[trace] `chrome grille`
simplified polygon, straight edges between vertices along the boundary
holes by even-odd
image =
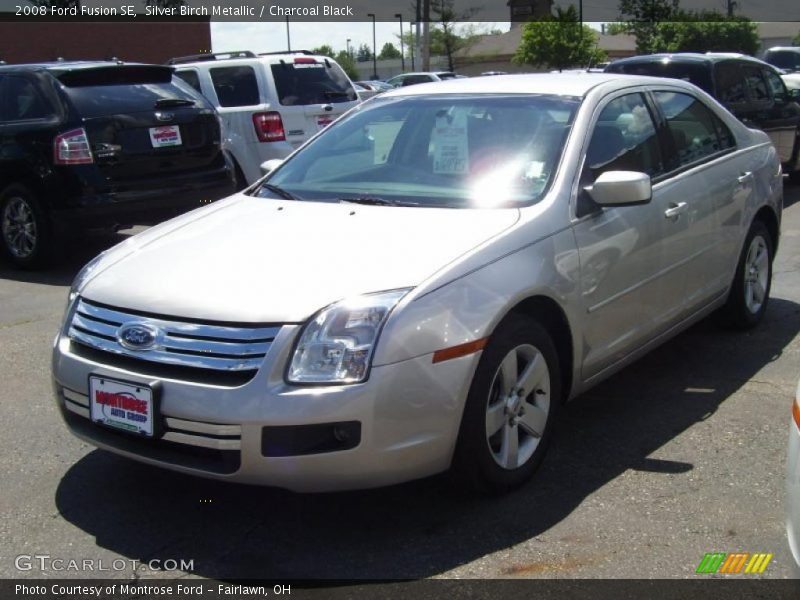
[[[176,320],[109,308],[80,298],[71,321],[68,335],[71,340],[94,349],[154,363],[226,372],[254,371],[258,369],[279,330],[280,326],[244,327],[199,323]],[[146,350],[132,350],[121,345],[117,338],[117,332],[122,325],[141,322],[159,329],[161,334],[155,346]]]

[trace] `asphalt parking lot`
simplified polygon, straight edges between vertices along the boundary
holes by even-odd
[[[706,552],[766,552],[775,554],[763,577],[781,578],[794,576],[784,528],[784,467],[791,401],[800,370],[800,187],[787,185],[782,240],[775,267],[771,301],[764,324],[750,333],[723,330],[710,318],[571,403],[562,411],[553,444],[541,471],[527,487],[502,498],[465,496],[442,477],[380,490],[322,495],[299,495],[279,490],[220,484],[147,467],[98,450],[72,437],[62,424],[51,396],[49,366],[51,345],[62,316],[69,284],[82,263],[126,234],[97,239],[70,249],[71,256],[61,267],[42,273],[16,272],[0,261],[0,409],[2,464],[0,504],[0,577],[92,577],[93,573],[15,568],[18,555],[43,555],[70,560],[193,560],[192,576],[215,578],[330,578],[697,577],[696,568]],[[128,568],[101,575],[130,578],[135,572]]]

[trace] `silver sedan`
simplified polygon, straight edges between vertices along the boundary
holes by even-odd
[[[468,483],[482,489],[505,490],[524,483],[542,462],[559,407],[713,311],[722,311],[733,327],[755,327],[767,309],[773,258],[778,244],[783,191],[779,158],[765,133],[747,128],[704,92],[685,82],[660,78],[585,73],[506,76],[454,80],[393,90],[355,108],[307,143],[248,190],[141,233],[93,260],[76,278],[52,357],[56,401],[70,430],[91,444],[150,464],[206,477],[312,491],[373,487],[414,479],[451,469]]]

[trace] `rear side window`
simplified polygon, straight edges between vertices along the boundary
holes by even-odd
[[[587,151],[584,176],[591,183],[603,172],[620,170],[643,172],[655,177],[663,171],[660,149],[652,117],[641,93],[622,96],[613,100],[603,109],[596,124]]]
[[[176,71],[175,76],[181,79],[188,84],[198,92],[202,94],[198,73],[193,70],[184,70],[182,71]]]
[[[260,104],[260,97],[255,72],[251,66],[234,66],[232,67],[222,67],[210,69],[210,75],[220,106],[225,107],[252,106]]]
[[[330,61],[319,62],[315,59],[305,59],[301,58],[294,60],[304,62],[282,62],[271,65],[272,72],[280,104],[289,106],[349,102],[357,100],[357,96],[355,91],[347,77],[338,65]]]
[[[735,141],[729,129],[714,115],[712,111],[695,98],[687,94],[663,91],[654,92],[655,99],[664,114],[677,156],[668,162],[668,168],[673,169],[689,165],[734,146]]]
[[[23,121],[47,118],[55,113],[31,81],[23,77],[12,75],[8,75],[0,79],[0,121],[6,122]]]
[[[743,73],[739,65],[732,63],[722,63],[717,66],[717,75],[718,99],[725,104],[733,104],[744,103],[747,99],[745,91],[746,87]]]
[[[672,78],[687,81],[699,87],[713,96],[713,88],[709,68],[704,64],[698,63],[664,62],[660,61],[654,62],[642,62],[621,64],[613,63],[606,68],[607,72]]]

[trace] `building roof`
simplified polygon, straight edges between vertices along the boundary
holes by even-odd
[[[474,44],[456,53],[457,57],[478,57],[511,56],[515,54],[521,41],[523,27],[514,27],[510,31],[500,34],[493,34],[481,36]],[[598,34],[597,39],[598,47],[608,52],[634,52],[636,44],[634,36],[625,34],[613,35]]]

